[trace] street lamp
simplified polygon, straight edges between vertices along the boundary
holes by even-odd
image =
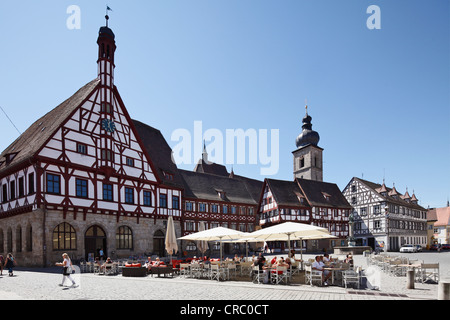
[[[356,243],[354,235],[354,217],[355,215],[353,211],[350,212],[349,221],[349,235],[347,239],[349,248],[350,247],[352,247],[356,246]]]
[[[385,207],[385,219],[386,237],[385,251],[386,253],[389,249],[390,251],[390,247],[389,230],[389,208],[387,204]]]

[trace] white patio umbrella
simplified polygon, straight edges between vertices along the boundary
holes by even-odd
[[[227,240],[233,240],[243,238],[245,237],[246,233],[231,229],[222,227],[216,227],[218,228],[207,229],[209,230],[202,231],[178,238],[178,239],[183,240],[202,241],[200,240],[209,241],[220,241],[220,258],[222,261],[222,241]]]
[[[177,239],[176,237],[174,225],[172,216],[169,216],[168,223],[167,221],[167,226],[165,242],[165,248],[168,253],[170,256],[171,263],[172,261],[172,254],[175,253],[175,255],[178,251]]]
[[[322,234],[324,235],[307,236],[301,237],[297,240],[300,240],[300,248],[301,260],[303,261],[303,254],[302,256],[303,250],[303,240],[311,240],[326,239],[339,238],[330,234]],[[302,265],[302,271],[303,269],[303,263],[302,261],[301,267]]]
[[[294,239],[316,239],[313,237],[333,237],[326,228],[319,227],[307,224],[291,222],[286,222],[258,230],[248,234],[248,237],[251,238],[260,239],[266,241],[288,241],[289,254],[291,250],[290,241]]]
[[[245,243],[246,251],[246,258],[248,261],[248,243],[254,242],[252,243],[263,242],[259,239],[251,238],[239,238],[241,239],[230,240],[226,240],[223,242],[232,243]]]
[[[202,256],[204,256],[204,252],[207,250],[208,246],[208,245],[207,241],[203,240],[199,241],[198,240],[197,246],[199,250],[202,254]],[[201,231],[205,231],[205,225],[203,221],[202,221],[200,222],[199,223],[199,232]]]

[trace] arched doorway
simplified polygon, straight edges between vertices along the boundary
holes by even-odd
[[[160,230],[159,230],[155,232],[153,238],[153,253],[161,257],[165,256],[165,238],[164,233]]]
[[[93,259],[96,257],[106,259],[107,255],[107,247],[106,234],[102,228],[96,225],[93,225],[86,231],[85,236],[85,256],[86,260]],[[103,257],[100,256],[102,250],[103,252]]]

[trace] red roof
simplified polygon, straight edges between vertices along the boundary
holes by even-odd
[[[436,212],[437,220],[434,224],[434,226],[446,226],[450,225],[450,207],[444,207],[442,208],[436,208]]]

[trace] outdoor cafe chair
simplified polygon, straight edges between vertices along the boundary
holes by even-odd
[[[253,266],[252,269],[252,279],[253,283],[255,283],[259,284],[264,283],[266,276],[266,275],[263,270],[261,270],[260,271],[259,266]]]
[[[236,277],[237,267],[236,269],[236,264],[234,263],[229,263],[228,265],[227,263],[226,269],[227,267],[228,276],[231,272],[235,275],[233,276]]]
[[[319,282],[319,285],[322,285],[323,278],[322,275],[322,271],[317,270],[313,270],[311,265],[305,265],[305,282],[310,285],[313,286],[313,282]]]
[[[345,287],[347,290],[348,285],[356,284],[358,289],[360,288],[360,273],[354,270],[344,270],[342,274],[343,278],[343,280],[342,278]]]
[[[201,278],[203,275],[203,267],[198,263],[192,263],[190,268],[191,272],[191,276],[195,278]]]
[[[115,274],[115,270],[114,265],[113,263],[107,263],[109,264],[105,264],[104,269],[104,274],[109,275]]]
[[[271,279],[272,283],[277,284],[279,284],[283,282],[286,284],[287,284],[290,278],[288,267],[284,266],[276,266],[276,268],[271,271]]]
[[[292,275],[293,275],[300,272],[301,270],[300,262],[298,261],[294,261],[296,262],[291,263],[292,269]]]
[[[210,269],[210,279],[220,281],[221,277],[223,279],[225,279],[226,276],[223,268],[221,268],[219,264],[211,264]]]
[[[83,273],[87,272],[87,265],[85,261],[81,261],[80,264],[80,272]]]
[[[417,268],[416,273],[416,281],[423,283],[429,280],[438,283],[439,281],[439,263],[421,263],[419,268]]]
[[[94,264],[93,269],[94,275],[96,274],[100,275],[104,274],[103,269],[100,265],[96,264]]]
[[[247,274],[250,274],[252,269],[252,266],[253,262],[251,261],[247,261],[249,262],[241,262],[240,265],[240,273],[242,277],[243,272],[247,272]]]
[[[192,266],[188,263],[180,263],[180,276],[182,276],[186,277],[190,276],[190,266]]]

